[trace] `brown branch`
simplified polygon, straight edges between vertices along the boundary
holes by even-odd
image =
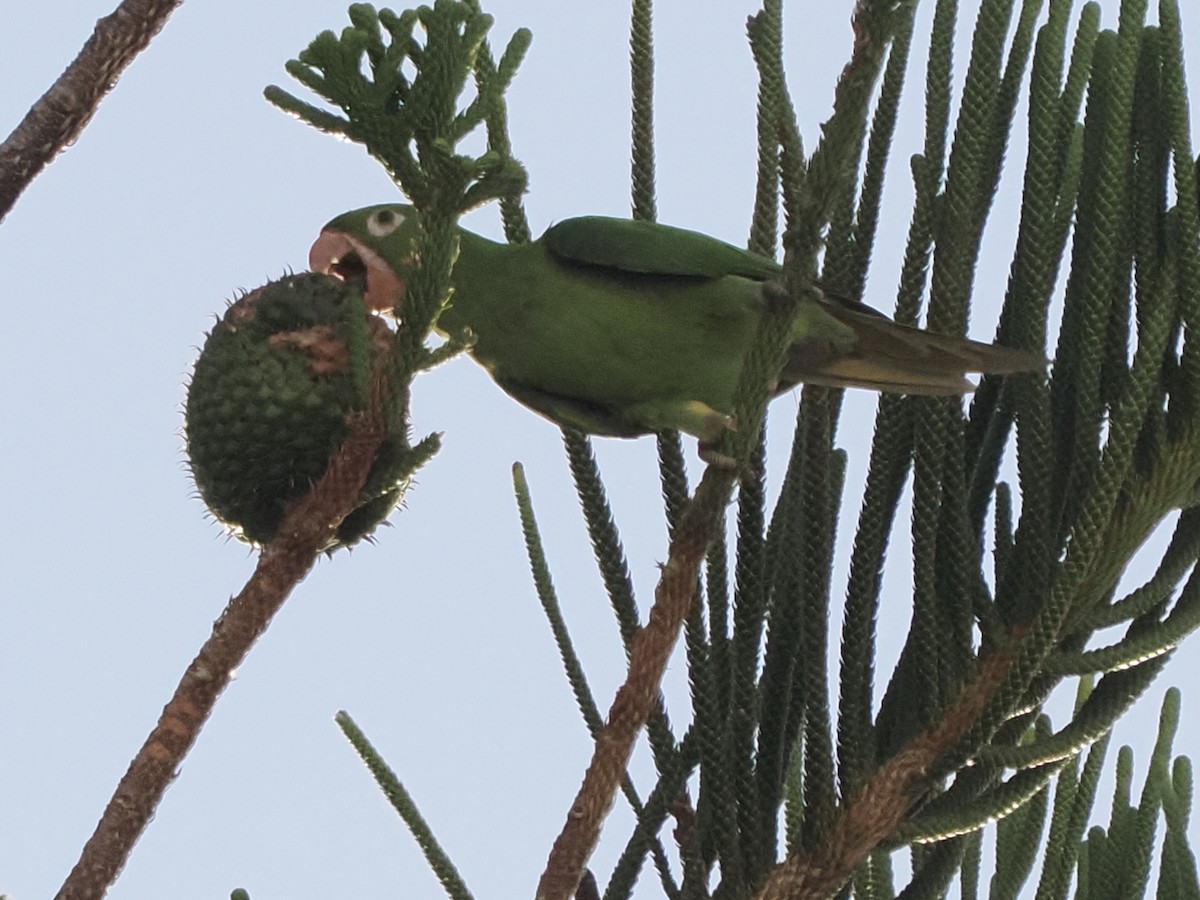
[[[75,140],[89,121],[100,103],[135,56],[147,46],[182,0],[123,0],[113,13],[97,21],[94,31],[79,53],[45,94],[40,97],[0,147],[0,223],[4,219],[25,189],[62,149]]]
[[[598,841],[601,827],[624,775],[638,733],[659,701],[661,680],[685,619],[695,600],[699,569],[729,497],[736,474],[729,469],[711,465],[681,517],[656,592],[656,600],[647,621],[630,646],[628,677],[615,696],[605,727],[597,736],[593,756],[564,826],[552,848],[537,890],[537,900],[570,900],[584,876],[585,867]]]
[[[967,685],[945,713],[939,726],[913,739],[875,773],[837,814],[828,835],[814,852],[796,855],[777,865],[757,900],[827,900],[835,895],[866,855],[894,832],[908,812],[927,790],[931,772],[947,753],[954,749],[976,722],[1008,674],[1019,650],[1019,635],[985,660],[976,678]]]
[[[296,585],[307,575],[321,551],[330,543],[339,524],[356,503],[385,433],[379,402],[384,389],[380,381],[370,408],[348,416],[349,434],[332,457],[328,469],[309,494],[294,505],[281,523],[276,537],[264,548],[255,571],[240,594],[233,598],[213,627],[213,632],[184,674],[159,720],[118,785],[93,834],[56,897],[60,900],[98,900],[115,880],[215,704],[236,670]]]

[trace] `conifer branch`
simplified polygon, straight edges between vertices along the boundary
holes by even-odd
[[[794,855],[774,869],[757,900],[826,900],[835,894],[866,855],[895,830],[929,785],[929,780],[939,761],[963,739],[1006,677],[1016,657],[1016,640],[983,661],[978,675],[964,688],[935,727],[915,738],[883,764],[837,812],[819,847]]]
[[[95,900],[102,897],[120,872],[228,682],[298,583],[307,575],[322,551],[332,543],[339,524],[356,505],[387,430],[389,396],[384,378],[378,376],[370,406],[349,416],[348,434],[331,459],[327,471],[306,496],[291,507],[278,528],[277,535],[262,552],[252,577],[214,624],[213,632],[186,671],[156,724],[120,782],[77,863],[56,895],[56,900]]]
[[[540,900],[571,900],[599,838],[601,826],[610,809],[615,792],[623,776],[637,736],[659,698],[659,687],[666,664],[676,643],[685,617],[696,599],[697,576],[734,481],[734,472],[711,465],[680,521],[656,593],[656,600],[646,623],[631,644],[627,679],[618,691],[609,712],[605,728],[597,738],[594,754],[563,828],[553,846],[535,895]]]
[[[0,223],[5,218],[27,186],[62,150],[76,140],[91,119],[100,103],[135,57],[147,46],[182,0],[123,0],[111,14],[98,20],[93,32],[79,53],[49,89],[35,103],[0,147]]]

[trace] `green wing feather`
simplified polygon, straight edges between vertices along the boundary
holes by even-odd
[[[781,268],[774,261],[697,232],[655,223],[596,216],[569,219],[553,225],[540,240],[558,261],[641,275],[654,275],[711,279],[734,275],[757,281],[778,277]]]

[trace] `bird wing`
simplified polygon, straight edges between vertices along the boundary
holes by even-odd
[[[540,239],[552,256],[561,262],[610,270],[615,273],[701,278],[710,279],[733,275],[759,281],[777,277],[781,269],[774,261],[697,232],[655,223],[597,216],[571,218],[554,225]]]

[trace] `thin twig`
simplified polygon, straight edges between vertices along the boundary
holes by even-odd
[[[537,900],[569,900],[574,895],[599,837],[600,829],[623,778],[637,735],[659,700],[660,682],[686,617],[696,597],[698,572],[732,489],[735,473],[726,468],[710,466],[679,522],[646,625],[637,634],[630,647],[628,676],[612,703],[606,725],[596,738],[593,757],[563,828],[553,846],[537,890]]]
[[[100,103],[135,56],[147,46],[182,0],[123,0],[113,13],[97,21],[94,31],[77,56],[49,89],[36,102],[0,147],[0,223],[4,219],[25,189],[59,152],[76,139],[89,121]]]
[[[169,704],[117,787],[82,855],[56,896],[56,900],[99,900],[113,883],[231,677],[296,585],[305,577],[347,513],[354,507],[385,434],[382,411],[383,381],[378,382],[371,407],[348,416],[348,435],[331,459],[328,469],[309,494],[290,508],[276,536],[262,552],[257,567],[241,593],[232,599],[215,624],[211,635],[184,674]]]

